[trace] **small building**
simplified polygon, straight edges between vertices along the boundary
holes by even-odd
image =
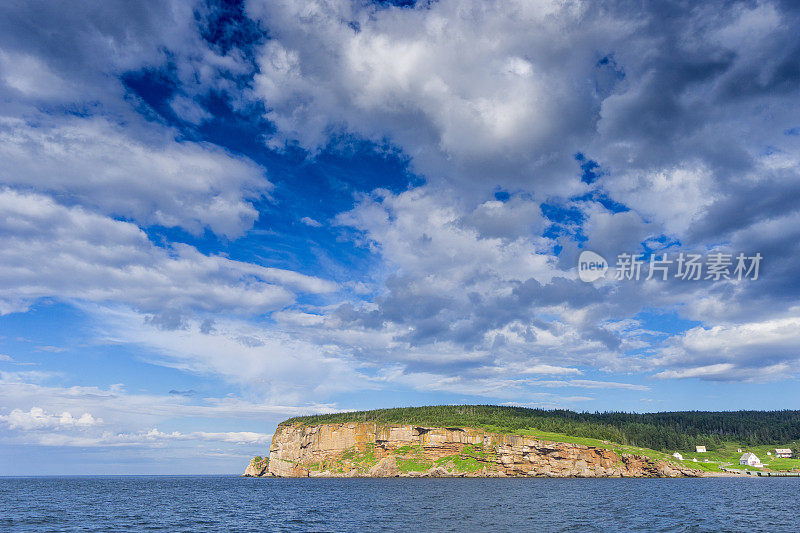
[[[696,446],[696,453],[707,453],[706,446]]]
[[[781,458],[792,458],[793,455],[791,449],[781,448],[777,449],[775,449],[775,456]]]
[[[763,466],[760,460],[754,453],[750,452],[745,452],[741,457],[739,461],[739,465],[745,465],[750,466],[759,467]]]
[[[673,455],[673,457],[677,459],[682,461],[683,460],[683,456],[678,452],[675,452]]]
[[[738,453],[742,453],[744,451],[740,448],[738,448],[737,451]]]

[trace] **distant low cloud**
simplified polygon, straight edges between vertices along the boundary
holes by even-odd
[[[264,445],[269,443],[272,434],[265,434],[250,432],[196,432],[184,433],[176,431],[172,432],[163,432],[155,428],[150,430],[137,433],[119,433],[103,432],[98,435],[93,436],[56,433],[43,433],[34,437],[34,441],[38,444],[46,446],[89,447],[119,447],[162,446],[170,442],[183,441],[198,441],[228,443],[238,445]]]
[[[59,414],[47,413],[40,407],[33,407],[27,412],[17,409],[12,410],[8,415],[0,415],[0,421],[4,422],[11,429],[33,430],[34,429],[71,429],[75,428],[82,429],[102,425],[103,420],[98,418],[93,417],[90,413],[84,413],[79,416],[75,417],[69,412],[65,411]]]
[[[570,380],[539,381],[538,384],[547,387],[572,387],[592,389],[619,389],[643,391],[650,390],[650,386],[629,383],[594,380],[586,380],[572,379]]]

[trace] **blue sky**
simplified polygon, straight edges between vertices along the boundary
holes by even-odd
[[[0,8],[0,469],[0,475],[112,473],[235,473],[254,455],[265,454],[275,424],[293,415],[342,410],[447,403],[488,403],[594,411],[800,409],[797,378],[800,365],[800,107],[798,7],[779,2],[711,2],[690,10],[676,3],[574,2],[224,2],[89,2],[66,9],[50,2],[9,3]],[[677,259],[678,254],[762,254],[758,279],[616,279],[618,255]],[[610,264],[605,276],[589,283],[578,279],[578,257],[589,249]]]

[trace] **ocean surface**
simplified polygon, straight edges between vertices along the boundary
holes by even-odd
[[[108,477],[66,477],[0,478],[0,531],[229,531],[234,532],[279,531],[715,531],[800,531],[800,478],[612,479],[258,479],[227,476],[112,476]]]

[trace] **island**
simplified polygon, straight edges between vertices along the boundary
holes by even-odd
[[[648,477],[700,477],[706,475],[738,475],[755,468],[734,463],[734,454],[741,450],[735,438],[754,434],[755,426],[764,441],[778,440],[800,431],[799,418],[792,411],[721,413],[699,412],[636,414],[626,413],[581,413],[498,406],[431,406],[341,413],[292,418],[279,424],[273,435],[268,458],[258,456],[252,459],[243,475],[250,477]],[[800,467],[798,459],[781,458],[780,467]],[[764,457],[770,444],[756,444]],[[769,422],[775,423],[779,430],[771,434]]]

